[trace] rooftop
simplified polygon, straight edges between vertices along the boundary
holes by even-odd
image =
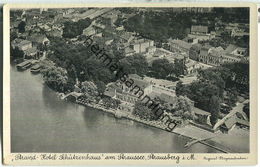
[[[13,41],[12,40],[12,44],[18,47],[20,47],[31,43],[31,41],[25,40],[18,38],[16,39]]]
[[[227,53],[231,53],[238,48],[238,46],[231,44],[226,48],[225,52]]]
[[[195,61],[190,59],[188,63],[187,63],[184,65],[188,68],[193,66],[199,63]]]
[[[135,51],[129,47],[126,47],[125,50],[125,54],[135,53]]]
[[[238,122],[237,121],[237,120],[235,116],[233,116],[231,117],[225,121],[224,125],[229,129]]]
[[[145,81],[144,79],[136,74],[130,74],[129,77],[130,79],[134,80],[134,87],[136,85],[140,87],[142,89],[144,89],[150,85],[150,82]]]
[[[195,32],[204,33],[208,33],[208,27],[206,26],[197,25],[193,25],[191,28],[191,32]]]
[[[208,49],[212,48],[212,46],[208,44],[205,45],[200,48],[203,50],[210,50]]]
[[[191,44],[186,42],[182,40],[177,40],[179,39],[175,40],[176,39],[172,40],[171,39],[170,44],[174,44],[178,45],[183,48],[188,49],[190,49],[192,45]]]
[[[160,99],[166,102],[174,104],[172,103],[176,103],[177,100],[176,95],[172,95],[174,94],[170,95],[165,93],[161,93],[159,97],[160,97]]]
[[[213,56],[215,56],[220,57],[224,55],[224,49],[221,47],[219,47],[215,48],[213,47],[209,49],[209,53]]]
[[[27,54],[28,55],[32,53],[36,53],[37,52],[37,48],[35,47],[31,47],[33,48],[30,48],[24,51],[26,55]]]
[[[146,42],[151,42],[153,40],[145,39],[138,39],[131,42],[134,44],[138,44]]]
[[[195,107],[193,107],[193,110],[195,114],[204,115],[208,115],[206,116],[211,115],[210,113]]]
[[[45,41],[43,40],[47,37],[44,35],[38,34],[35,34],[31,35],[29,38],[28,36],[28,40],[32,41],[33,42],[41,43]]]

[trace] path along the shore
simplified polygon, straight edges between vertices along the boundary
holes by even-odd
[[[244,130],[242,134],[238,135],[240,133],[226,134],[221,133],[223,132],[218,131],[214,133],[194,126],[190,124],[187,125],[183,127],[177,127],[170,132],[175,134],[187,137],[194,140],[199,140],[199,142],[206,145],[216,149],[222,152],[227,153],[249,152],[248,148],[250,148],[246,146],[247,142],[249,145],[249,142],[246,137],[250,134]],[[102,110],[102,111],[110,113],[114,115],[115,117],[120,118],[126,118],[140,123],[167,131],[167,125],[159,121],[150,121],[141,119],[138,117],[133,115],[133,114],[113,109],[106,109],[102,106],[97,104],[91,104],[78,101],[76,102],[78,103],[87,106]],[[235,139],[241,141],[239,142],[234,142],[231,138]],[[202,140],[206,138],[209,138],[209,140]],[[241,144],[245,144],[242,147],[241,149]]]

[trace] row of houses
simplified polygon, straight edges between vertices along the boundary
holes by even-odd
[[[131,32],[127,32],[123,29],[111,28],[111,26],[103,25],[105,27],[95,27],[96,22],[92,22],[93,24],[84,30],[83,34],[87,36],[93,36],[92,38],[96,41],[102,41],[98,44],[102,43],[106,46],[111,45],[112,43],[116,45],[118,50],[121,50],[125,56],[130,56],[136,54],[141,54],[145,56],[147,60],[150,65],[154,60],[164,58],[168,60],[173,63],[177,59],[186,59],[185,64],[187,70],[185,74],[191,74],[196,73],[197,69],[204,68],[201,64],[196,62],[192,60],[188,60],[189,56],[189,51],[192,45],[193,44],[180,40],[170,40],[170,51],[163,48],[157,48],[153,40],[138,37],[138,34]],[[110,32],[108,35],[103,35],[104,32],[103,28]],[[98,34],[102,34],[101,36]]]
[[[117,82],[108,84],[106,89],[104,93],[105,95],[119,100],[122,101],[121,109],[126,110],[124,111],[132,112],[134,107],[134,104],[139,100],[141,101],[143,97],[147,97],[147,99],[144,99],[144,102],[151,100],[152,100],[157,97],[161,97],[161,99],[167,100],[168,104],[174,105],[175,100],[176,102],[176,97],[175,90],[173,89],[168,88],[163,82],[159,82],[162,84],[158,84],[158,80],[156,83],[156,79],[150,78],[145,78],[141,77],[136,74],[129,74],[129,79],[133,80],[134,85],[132,87],[128,87],[126,84],[119,81]]]
[[[31,58],[38,59],[40,56],[41,51],[40,51],[42,46],[44,46],[48,45],[50,41],[49,40],[45,35],[35,34],[30,36],[26,39],[17,38],[12,41],[11,44],[12,49],[14,49],[16,48],[24,52],[24,58]]]
[[[190,59],[207,64],[214,66],[218,66],[225,63],[245,62],[247,62],[249,61],[249,57],[247,55],[247,50],[246,48],[242,48],[235,45],[230,44],[225,50],[221,47],[213,47],[209,45],[204,45],[204,46],[200,44],[195,44],[193,48],[190,49],[189,55]]]
[[[106,13],[114,9],[112,8],[104,8],[100,9],[98,8],[95,8],[91,9],[87,9],[87,10],[83,12],[81,12],[77,11],[81,9],[68,9],[64,11],[63,16],[65,18],[67,18],[71,20],[76,22],[77,21],[81,19],[87,19],[85,18],[93,19],[97,17],[101,16]]]
[[[204,41],[209,40],[215,38],[215,36],[213,32],[209,33],[208,28],[207,26],[196,25],[192,25],[194,26],[191,26],[191,30],[187,37],[182,40],[178,39],[170,39],[169,38],[168,43],[170,47],[170,50],[173,52],[184,53],[187,55],[189,55],[189,51],[192,45],[197,43],[200,41]]]
[[[177,97],[174,91],[176,90],[169,88],[176,84],[174,82],[161,80],[148,77],[141,77],[135,74],[130,74],[129,78],[133,80],[134,85],[132,87],[128,87],[126,84],[119,81],[112,83],[108,84],[106,89],[104,95],[114,99],[120,100],[119,109],[127,112],[132,113],[136,102],[141,101],[147,104],[147,106],[151,105],[152,106],[157,104],[155,99],[159,99],[167,103],[169,107],[173,108],[177,103]],[[248,119],[242,111],[238,111],[227,119],[223,121],[220,119],[219,125],[217,129],[212,129],[212,126],[210,122],[210,118],[211,114],[203,110],[194,107],[194,102],[190,101],[192,106],[191,106],[196,118],[196,120],[191,123],[195,126],[208,130],[212,132],[215,132],[220,129],[221,130],[228,133],[230,131],[236,126],[241,126],[247,128],[249,127]],[[199,122],[195,121],[199,120]]]
[[[235,45],[231,44],[224,50],[222,47],[213,47],[208,44],[202,46],[202,45],[197,42],[203,40],[208,40],[215,37],[213,36],[215,35],[211,36],[208,32],[208,28],[205,26],[192,26],[191,31],[191,32],[188,36],[188,37],[182,40],[176,39],[170,39],[168,40],[169,50],[175,53],[180,53],[193,60],[204,63],[209,65],[218,66],[225,63],[230,63],[243,61],[248,63],[249,59],[246,48],[239,47]],[[193,41],[196,40],[196,42]]]

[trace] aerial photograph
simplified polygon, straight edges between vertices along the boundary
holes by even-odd
[[[10,12],[10,89],[11,153],[250,153],[250,112],[249,75],[250,7],[171,7],[166,8],[154,7],[108,7],[102,8],[96,7],[74,8],[13,8]]]

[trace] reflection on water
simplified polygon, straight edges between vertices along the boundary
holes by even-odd
[[[13,67],[11,67],[11,152],[86,152],[92,153],[97,152],[112,152],[116,153],[121,152],[127,152],[131,153],[138,152],[201,152],[217,152],[217,151],[201,144],[197,144],[187,149],[183,147],[188,139],[164,131],[131,121],[124,119],[116,119],[111,115],[98,110],[61,100],[57,97],[56,93],[43,84],[40,75],[32,75],[29,71],[19,72]]]

